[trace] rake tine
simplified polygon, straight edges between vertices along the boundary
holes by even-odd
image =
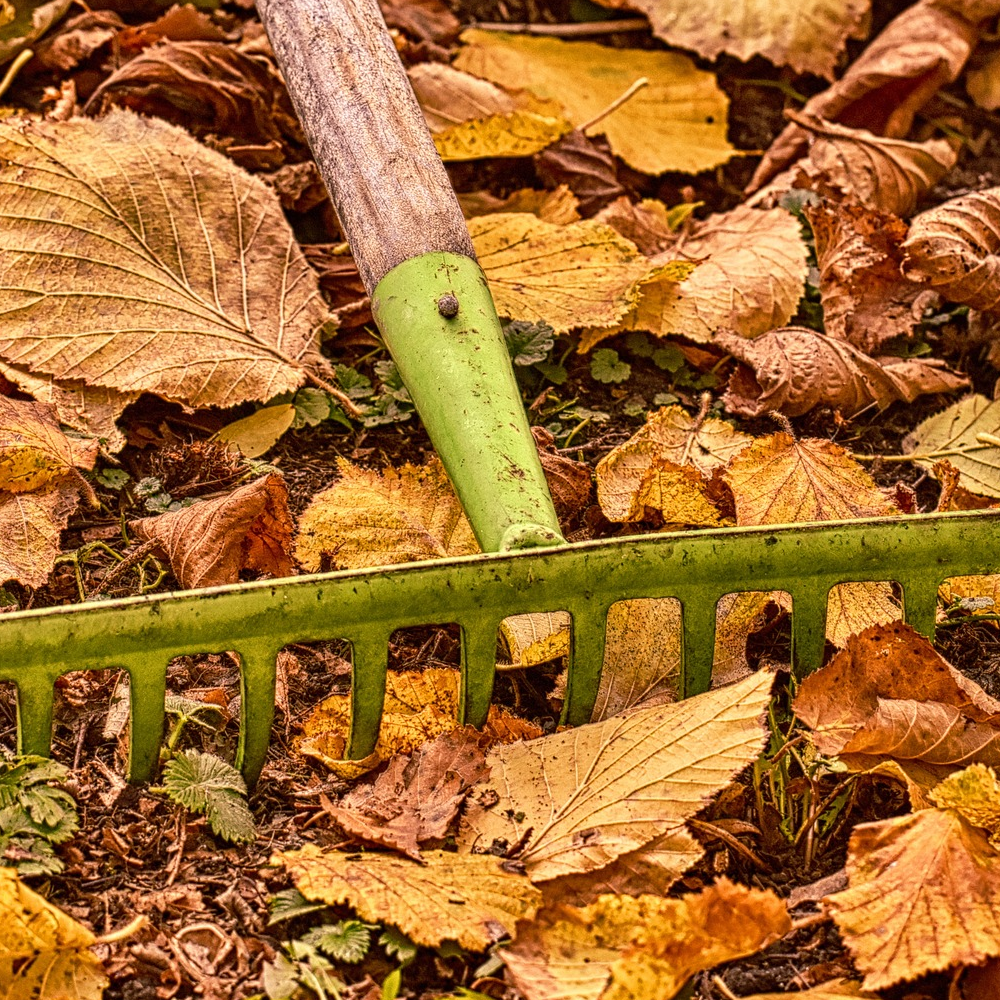
[[[125,667],[129,675],[130,726],[129,780],[133,782],[150,782],[156,774],[164,731],[167,662],[161,651],[142,658],[136,658]]]
[[[351,715],[350,729],[345,757],[349,759],[363,759],[373,752],[377,743],[384,703],[387,673],[389,633],[383,628],[371,628],[356,632],[351,639],[352,660]]]
[[[607,617],[610,605],[596,603],[572,612],[570,661],[567,672],[567,687],[561,722],[565,725],[580,725],[589,721],[598,696],[606,642],[606,631]]]
[[[50,756],[53,725],[54,705],[54,688],[52,679],[44,674],[38,676],[16,681],[17,733],[18,754],[32,754],[45,757]]]
[[[939,582],[936,572],[931,575],[911,575],[899,581],[903,591],[903,617],[906,622],[933,642],[936,628],[937,600]]]
[[[806,585],[792,593],[793,605],[792,612],[791,653],[793,673],[798,679],[822,666],[825,651],[828,596],[832,583],[814,578]]]
[[[495,678],[497,635],[500,621],[491,615],[488,619],[478,619],[461,623],[461,679],[458,717],[461,724],[479,727],[485,724],[489,711]]]
[[[277,650],[269,643],[246,643],[240,644],[237,653],[240,659],[241,704],[239,739],[236,757],[236,766],[242,773],[249,787],[255,784],[265,764],[275,710],[276,670]]]
[[[681,648],[681,664],[679,690],[680,697],[685,698],[710,690],[714,659],[717,605],[720,596],[714,588],[686,588],[678,594],[682,605]]]

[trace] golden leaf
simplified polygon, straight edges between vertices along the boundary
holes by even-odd
[[[535,613],[508,617],[501,622],[499,630],[509,664],[518,667],[528,667],[552,661],[568,655],[570,649],[571,617],[565,612]]]
[[[4,928],[0,938],[0,994],[13,1000],[31,997],[37,1000],[100,1000],[109,982],[98,959],[87,949],[96,942],[93,933],[20,882],[14,869],[0,868],[0,910],[3,914]]]
[[[784,904],[772,891],[749,889],[722,879],[700,892],[672,900],[654,896],[604,895],[582,909],[563,905],[543,909],[533,923],[520,925],[514,943],[499,950],[518,990],[529,1000],[662,1000],[673,996],[692,974],[722,962],[754,953],[790,931],[791,923]]]
[[[988,111],[994,111],[1000,107],[1000,51],[995,50],[986,53],[981,63],[976,67],[968,70],[965,77],[965,84],[967,92],[980,107]]]
[[[362,568],[417,560],[478,553],[479,548],[441,462],[435,458],[422,468],[407,464],[398,469],[388,467],[381,472],[361,468],[338,458],[339,482],[314,497],[300,518],[295,557],[308,571],[318,570],[325,555],[340,568]]]
[[[38,587],[45,583],[60,552],[60,534],[79,505],[78,486],[71,481],[64,480],[49,484],[31,493],[11,494],[0,492],[0,582],[15,579],[29,586]]]
[[[751,442],[750,436],[736,430],[731,424],[714,417],[703,419],[692,418],[679,406],[662,407],[648,416],[645,425],[627,441],[602,458],[596,469],[598,501],[608,520],[624,521],[641,512],[638,508],[638,495],[656,463],[668,462],[678,466],[690,466],[706,475],[722,465]],[[668,516],[667,521],[677,520]]]
[[[292,525],[285,482],[279,475],[269,474],[220,497],[200,501],[179,510],[131,522],[131,527],[138,538],[154,542],[165,553],[180,584],[189,589],[237,582],[242,570],[255,570],[279,577],[292,576],[293,567],[288,552],[291,543]]]
[[[1000,188],[994,187],[953,198],[920,214],[913,219],[903,249],[906,255],[902,267],[907,278],[933,288],[946,299],[989,312],[1000,303],[1000,256]]]
[[[458,162],[493,157],[520,157],[529,156],[547,147],[571,130],[570,124],[562,118],[547,117],[529,111],[517,110],[508,113],[456,124],[434,136],[434,143],[441,158],[446,162]]]
[[[772,592],[748,591],[724,595],[718,602],[715,655],[712,675],[715,686],[741,679],[751,673],[746,653],[748,638],[767,622],[767,611],[773,603],[786,610],[791,610],[791,601],[785,592]]]
[[[320,364],[315,332],[326,316],[315,275],[301,254],[273,191],[179,129],[159,121],[116,110],[102,119],[16,125],[0,123],[0,184],[5,194],[6,234],[0,257],[0,355],[10,363],[61,382],[84,382],[128,392],[148,391],[195,406],[226,406],[249,400],[262,401],[301,385],[311,365]]]
[[[930,791],[930,798],[936,806],[943,809],[950,808],[961,814],[971,825],[986,830],[990,835],[990,844],[996,849],[1000,848],[1000,783],[993,769],[982,764],[976,763],[947,777]]]
[[[875,990],[957,965],[973,965],[1000,954],[1000,938],[995,931],[1000,922],[1000,859],[983,834],[951,809],[923,809],[911,815],[856,826],[850,838],[848,864],[849,888],[825,900],[857,967],[865,973],[864,987]]]
[[[798,221],[783,209],[762,210],[742,206],[695,223],[676,248],[667,249],[650,259],[655,266],[674,265],[647,275],[640,284],[637,305],[612,330],[586,330],[581,339],[581,349],[588,350],[605,337],[623,330],[648,330],[659,336],[676,333],[699,342],[708,342],[719,328],[733,329],[745,337],[754,337],[786,322],[795,314],[807,277],[807,251]],[[688,274],[678,274],[674,267],[685,262],[698,265]]]
[[[264,455],[293,424],[296,412],[295,406],[289,403],[262,407],[249,416],[229,423],[216,433],[215,439],[226,443],[238,449],[241,454],[248,458],[256,458]]]
[[[805,439],[797,441],[785,432],[758,439],[733,459],[723,475],[735,496],[737,523],[742,526],[873,517],[899,513],[897,506],[881,492],[869,474],[838,445],[824,439]]]
[[[899,620],[903,614],[900,603],[893,594],[891,586],[883,582],[841,583],[831,588],[828,597],[826,634],[829,641],[838,647],[843,647],[851,635],[860,633],[870,626],[887,624]]]
[[[473,218],[467,223],[479,260],[487,277],[499,314],[515,319],[546,322],[559,334],[580,325],[613,324],[629,307],[635,297],[634,283],[648,271],[648,263],[632,244],[609,227],[587,220],[563,226],[547,223],[530,214],[503,213]]]
[[[795,994],[797,1000],[880,1000],[877,995],[863,990],[860,983],[844,980],[834,980]],[[744,997],[743,1000],[787,1000],[789,993],[777,993],[755,994]]]
[[[534,882],[601,868],[626,853],[637,850],[665,832],[677,829],[742,767],[757,757],[762,740],[761,713],[767,703],[772,677],[761,672],[740,683],[677,703],[637,709],[626,717],[617,717],[532,741],[495,748],[487,758],[492,770],[483,795],[469,802],[458,841],[462,850],[487,849],[497,840],[516,845],[526,837],[519,859]]]
[[[724,398],[727,409],[743,416],[757,416],[768,411],[779,411],[788,416],[799,416],[820,405],[834,407],[850,417],[874,404],[882,409],[899,400],[911,402],[922,394],[952,391],[968,386],[968,379],[951,371],[936,359],[886,357],[877,362],[846,342],[804,327],[784,327],[750,340],[729,331],[718,331],[714,342],[741,362],[732,375]]]
[[[552,191],[525,188],[517,190],[505,199],[500,199],[484,190],[456,194],[466,219],[484,215],[501,213],[534,214],[545,222],[564,225],[580,220],[578,199],[566,185],[562,184]]]
[[[655,34],[670,45],[695,51],[710,61],[724,51],[744,61],[758,54],[780,66],[790,66],[798,73],[812,73],[830,79],[848,38],[863,38],[867,32],[870,0],[806,0],[802,3],[775,3],[763,0],[600,0],[603,6],[638,10],[647,15]]]
[[[450,940],[471,951],[482,952],[502,938],[512,935],[518,919],[531,920],[541,903],[541,892],[523,876],[504,871],[501,860],[493,856],[463,855],[442,851],[424,851],[421,864],[408,858],[370,852],[364,854],[324,853],[309,843],[299,850],[282,852],[272,857],[272,864],[283,864],[304,897],[331,905],[345,903],[351,906],[362,920],[393,925],[418,944],[434,948]]]
[[[589,42],[566,42],[556,39],[469,29],[461,35],[462,46],[454,64],[457,68],[500,84],[515,83],[542,99],[558,102],[573,125],[582,126],[607,108],[641,77],[650,83],[599,122],[600,131],[606,134],[614,152],[636,169],[655,175],[667,170],[697,172],[725,163],[735,152],[726,140],[728,102],[711,74],[698,70],[688,57],[667,51],[619,50]]]

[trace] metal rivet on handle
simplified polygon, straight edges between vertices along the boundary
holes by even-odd
[[[452,318],[456,316],[459,310],[459,302],[456,296],[450,293],[446,293],[437,300],[437,307],[440,315],[446,318]]]

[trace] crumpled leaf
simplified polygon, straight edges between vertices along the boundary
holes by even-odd
[[[0,121],[0,180],[7,219],[0,259],[0,356],[11,364],[64,381],[82,381],[126,391],[148,391],[195,406],[226,406],[249,400],[264,400],[297,387],[322,363],[315,347],[317,329],[326,316],[314,274],[301,254],[273,193],[176,127],[117,111],[96,123],[85,119],[13,126]]]
[[[482,792],[468,802],[458,840],[461,850],[488,849],[495,841],[522,845],[518,858],[534,882],[595,870],[677,828],[737,771],[756,757],[762,741],[761,715],[770,690],[772,677],[761,672],[738,684],[672,704],[637,709],[625,718],[617,717],[532,741],[495,748],[487,757],[492,773]]]
[[[807,0],[803,3],[774,3],[762,0],[601,0],[602,6],[639,10],[648,17],[655,33],[669,45],[692,50],[710,61],[724,51],[745,62],[757,54],[780,66],[789,66],[798,73],[811,73],[832,79],[834,70],[848,38],[862,38],[866,32],[870,0]]]
[[[504,870],[500,858],[480,855],[463,855],[442,851],[426,851],[422,856],[422,863],[390,855],[369,852],[363,855],[321,851],[314,844],[306,844],[301,850],[277,853],[270,863],[284,865],[304,897],[331,905],[349,904],[362,920],[393,925],[418,944],[436,948],[445,941],[456,941],[463,948],[482,953],[501,938],[512,935],[517,920],[532,918],[541,903],[541,892],[523,876]]]
[[[485,190],[456,194],[466,218],[499,213],[530,213],[549,223],[564,225],[580,220],[578,199],[566,185],[562,184],[550,191],[525,188],[515,191],[505,199],[500,199]]]
[[[460,36],[463,44],[454,63],[456,68],[502,85],[514,81],[541,99],[559,102],[567,117],[576,127],[585,124],[607,108],[641,77],[650,83],[601,121],[598,128],[607,136],[615,153],[636,169],[654,175],[670,169],[695,173],[724,163],[734,154],[726,139],[728,102],[712,75],[697,69],[689,58],[674,52],[614,49],[591,42],[565,42],[558,39],[469,29]]]
[[[67,479],[51,483],[31,493],[10,494],[0,493],[0,582],[15,579],[31,587],[39,587],[45,583],[60,552],[60,534],[79,505],[79,490],[77,484]]]
[[[16,0],[15,4],[8,5],[13,16],[0,18],[0,66],[11,60],[44,34],[65,15],[73,0]]]
[[[577,128],[551,146],[534,156],[533,161],[536,173],[547,186],[566,185],[578,199],[580,215],[588,217],[613,200],[625,194],[625,188],[618,178],[618,164],[604,135],[588,137]]]
[[[471,727],[459,727],[417,747],[411,756],[399,754],[391,759],[387,768],[371,783],[358,784],[337,803],[325,810],[348,834],[361,840],[391,848],[417,860],[421,858],[419,845],[425,841],[442,840],[472,786],[488,774],[482,743],[483,735]]]
[[[424,39],[443,44],[451,43],[460,31],[461,23],[442,0],[380,0],[380,8],[388,26],[399,29],[418,39]]]
[[[897,15],[834,84],[808,101],[801,111],[804,116],[848,124],[881,135],[897,138],[907,135],[917,112],[941,87],[957,79],[978,37],[978,11],[966,19],[959,4],[922,0]],[[810,133],[796,122],[789,124],[768,149],[746,190],[754,193],[806,152]]]
[[[423,744],[457,728],[460,674],[454,669],[428,668],[419,672],[389,672],[387,676],[384,709],[377,744],[372,754],[361,760],[343,760],[347,744],[351,710],[350,695],[334,695],[327,698],[316,707],[303,726],[303,738],[299,745],[300,752],[319,761],[339,776],[352,779],[368,772],[399,753],[410,753]],[[492,705],[483,732],[489,742],[531,739],[541,734],[540,728]]]
[[[993,768],[977,763],[948,776],[930,792],[930,798],[937,807],[944,809],[953,809],[972,825],[990,833],[989,841],[994,850],[1000,849],[1000,783]]]
[[[614,328],[583,332],[580,349],[587,350],[606,337],[623,330],[646,329],[660,336],[676,333],[698,342],[708,342],[719,328],[730,328],[749,338],[787,322],[795,313],[807,279],[807,251],[798,221],[784,209],[759,210],[742,205],[693,224],[677,244],[678,234],[673,234],[669,248],[650,258],[652,264],[665,270],[653,271],[639,284],[639,297],[634,307]],[[686,262],[697,265],[687,275],[677,269]]]
[[[865,973],[864,988],[879,989],[951,966],[977,964],[1000,953],[1000,940],[995,932],[1000,920],[1000,859],[983,832],[971,826],[952,809],[923,809],[914,814],[855,826],[850,839],[848,861],[849,888],[826,898],[826,904],[858,968]]]
[[[902,442],[903,451],[915,455],[913,460],[937,476],[935,452],[948,451],[948,462],[960,471],[966,482],[974,491],[995,498],[1000,498],[1000,452],[995,439],[1000,436],[1000,401],[991,401],[987,397],[973,393],[920,423]]]
[[[559,453],[555,445],[555,439],[551,432],[540,426],[533,426],[531,430],[556,511],[560,517],[571,516],[586,508],[590,497],[592,487],[590,466]]]
[[[874,404],[881,410],[897,400],[911,402],[922,394],[954,391],[969,385],[966,377],[953,372],[936,359],[887,357],[875,360],[846,342],[805,327],[782,327],[750,340],[730,331],[718,331],[714,342],[740,361],[730,378],[724,401],[726,408],[736,414],[751,417],[777,410],[788,416],[799,416],[820,405],[837,409],[850,417]]]
[[[768,622],[768,610],[775,605],[787,611],[791,609],[791,600],[786,592],[745,591],[724,595],[718,603],[714,662],[712,674],[713,687],[744,679],[751,672],[747,656],[747,640]]]
[[[567,612],[551,612],[526,614],[507,617],[501,622],[499,630],[503,648],[506,654],[505,666],[528,667],[550,662],[568,655],[570,650],[571,618]]]
[[[4,917],[4,932],[0,940],[0,987],[11,1000],[21,997],[36,997],[40,1000],[100,1000],[109,981],[96,957],[88,948],[96,942],[93,933],[18,880],[15,869],[0,867],[0,910]]]
[[[829,336],[846,341],[867,354],[876,354],[887,341],[911,334],[923,315],[915,300],[926,295],[918,286],[902,277],[900,268],[903,258],[902,244],[907,234],[907,225],[896,216],[847,203],[837,205],[826,202],[804,208],[814,235],[825,331]]]
[[[106,44],[112,41],[125,26],[122,20],[114,11],[102,10],[85,12],[67,20],[55,31],[33,46],[34,58],[39,66],[65,74],[76,67]]]
[[[723,878],[700,892],[672,900],[646,894],[638,897],[605,895],[585,907],[551,906],[541,911],[533,922],[519,924],[514,943],[499,950],[517,989],[529,1000],[659,1000],[673,996],[693,973],[757,951],[790,931],[791,925],[784,903],[770,890],[747,889]]]
[[[920,197],[931,189],[955,164],[958,156],[947,141],[934,139],[923,142],[915,142],[875,135],[871,132],[789,112],[790,117],[813,137],[807,158],[799,162],[791,173],[790,186],[815,190],[820,194],[838,200],[849,200],[870,209],[906,216],[911,215]]]
[[[361,468],[344,459],[337,459],[340,478],[334,486],[315,495],[300,519],[296,544],[296,559],[309,571],[319,570],[325,556],[332,559],[338,568],[363,568],[422,559],[478,553],[479,547],[440,460],[434,458],[420,468],[407,463],[399,469],[388,467],[381,472]]]
[[[883,494],[869,474],[838,445],[823,439],[795,439],[782,431],[756,441],[732,460],[724,475],[735,496],[737,523],[741,526],[886,516],[899,513],[895,503]]]
[[[598,501],[606,517],[613,521],[629,520],[644,482],[657,463],[670,463],[675,466],[689,466],[708,476],[751,442],[751,437],[735,429],[730,423],[714,417],[692,418],[682,407],[671,405],[649,414],[643,427],[626,442],[618,446],[601,459],[596,468]]]
[[[470,219],[468,225],[480,264],[487,276],[498,313],[513,319],[547,323],[557,334],[581,325],[610,325],[619,319],[635,299],[634,283],[648,271],[648,263],[632,244],[609,227],[587,220],[563,226],[546,223],[533,215],[503,213]]]
[[[904,244],[903,272],[910,280],[932,288],[946,299],[983,310],[994,309],[1000,301],[1000,186],[953,198],[921,213],[912,220],[908,236]]]
[[[246,169],[271,169],[307,158],[306,141],[281,78],[266,59],[254,58],[223,42],[185,41],[168,41],[149,47],[122,65],[102,82],[85,106],[86,113],[98,117],[117,107],[153,115],[190,130],[200,139],[206,139]]]
[[[171,567],[182,587],[190,589],[238,582],[242,570],[254,570],[278,577],[292,576],[293,565],[288,552],[291,543],[292,525],[286,486],[281,475],[269,474],[220,497],[201,501],[180,510],[134,521],[130,525],[137,538],[156,543],[170,561]]]

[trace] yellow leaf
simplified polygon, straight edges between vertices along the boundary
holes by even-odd
[[[92,933],[18,880],[14,869],[0,868],[0,912],[3,918],[3,930],[0,934],[0,994],[11,1000],[30,997],[36,1000],[100,1000],[109,982],[98,959],[87,949],[96,942]]]
[[[632,244],[609,227],[588,220],[562,226],[544,222],[531,214],[500,213],[474,218],[467,223],[480,263],[488,279],[499,314],[515,319],[547,322],[558,334],[584,324],[612,324],[626,311],[635,297],[634,283],[647,272],[648,263]]]
[[[977,763],[950,775],[933,788],[928,795],[937,807],[953,809],[960,814],[972,825],[988,832],[990,845],[996,850],[1000,850],[1000,783],[993,768]]]
[[[624,330],[648,330],[660,336],[676,333],[699,342],[709,342],[716,331],[723,327],[752,338],[787,322],[796,312],[807,274],[807,252],[798,221],[784,209],[761,210],[740,206],[728,212],[717,214],[694,224],[681,243],[652,257],[651,262],[666,269],[651,271],[640,284],[636,306],[613,329],[586,331],[581,339],[581,349],[588,350],[605,337]],[[678,264],[698,264],[688,273],[677,273]]]
[[[564,612],[513,615],[502,621],[499,629],[510,664],[519,667],[528,667],[552,661],[568,655],[570,647],[571,621],[570,616]]]
[[[299,562],[311,572],[319,569],[325,556],[341,568],[362,568],[417,560],[478,553],[479,548],[441,462],[435,458],[422,468],[407,464],[398,469],[387,467],[382,473],[357,467],[344,459],[338,459],[339,482],[315,496],[300,519],[295,555]]]
[[[532,214],[547,222],[563,225],[580,220],[578,199],[564,183],[552,191],[523,188],[514,192],[505,199],[500,199],[484,190],[462,193],[457,195],[464,214],[467,219],[490,214],[503,213]]]
[[[38,587],[45,583],[60,552],[60,534],[79,505],[78,487],[72,481],[65,480],[52,483],[31,493],[11,494],[0,492],[0,582],[15,579],[29,586]]]
[[[665,51],[619,50],[588,42],[564,42],[557,39],[508,34],[469,29],[460,37],[464,45],[454,63],[457,68],[500,84],[514,83],[531,91],[536,97],[559,102],[574,126],[584,125],[607,108],[641,77],[650,83],[594,126],[607,135],[614,152],[636,169],[656,175],[670,169],[694,173],[725,163],[735,152],[726,140],[728,101],[715,82],[714,75],[698,70],[688,57]]]
[[[294,421],[296,410],[293,404],[279,404],[261,408],[249,416],[230,423],[217,432],[214,438],[237,448],[244,457],[255,458],[264,455],[291,426]]]
[[[959,965],[975,965],[1000,954],[1000,857],[987,841],[986,836],[951,809],[925,809],[908,816],[856,826],[850,840],[847,868],[850,888],[825,900],[858,968],[865,973],[864,987],[875,991],[932,972]]]
[[[271,397],[298,387],[320,362],[315,333],[326,317],[315,274],[299,250],[274,191],[183,131],[161,121],[115,110],[101,119],[11,125],[0,121],[0,182],[8,215],[0,258],[0,355],[9,362],[60,381],[85,382],[127,392],[148,391],[195,406],[223,406]]]
[[[565,119],[543,116],[529,111],[517,110],[508,113],[456,124],[434,136],[434,143],[441,158],[447,162],[457,162],[492,157],[520,157],[529,156],[547,147],[573,129]]]
[[[469,804],[458,839],[462,850],[488,850],[495,841],[525,844],[518,858],[534,882],[602,868],[622,855],[641,848],[668,831],[675,830],[739,770],[757,757],[763,737],[761,719],[773,678],[763,671],[740,683],[674,704],[659,705],[535,740],[494,748],[487,759],[492,769],[484,794]]]
[[[771,890],[752,890],[723,879],[700,892],[673,900],[651,895],[604,895],[585,907],[558,906],[543,910],[530,925],[520,927],[515,942],[499,951],[519,991],[530,1000],[664,1000],[673,996],[694,973],[759,950],[792,930],[784,903]]]
[[[363,854],[325,853],[309,843],[300,850],[276,854],[271,864],[283,864],[304,897],[331,905],[345,903],[351,906],[362,920],[391,924],[419,945],[436,947],[450,940],[471,951],[482,952],[502,938],[512,936],[517,920],[531,920],[541,903],[541,892],[523,876],[504,870],[500,858],[481,855],[462,855],[441,851],[422,851],[422,863],[391,855],[368,852]]]
[[[899,508],[881,492],[869,474],[839,446],[823,439],[805,439],[797,441],[785,432],[778,433],[759,439],[733,459],[724,475],[734,494],[738,524],[742,526],[858,518],[899,514]]]
[[[891,585],[881,582],[860,582],[835,585],[829,592],[826,631],[827,639],[841,649],[851,635],[858,634],[871,626],[891,623],[900,619],[902,615],[900,603],[894,595]]]
[[[750,671],[746,653],[748,638],[767,622],[767,611],[772,602],[787,611],[791,605],[788,595],[783,592],[751,592],[733,593],[722,597],[718,604],[715,657],[712,677],[715,685],[728,683],[745,677]]]

